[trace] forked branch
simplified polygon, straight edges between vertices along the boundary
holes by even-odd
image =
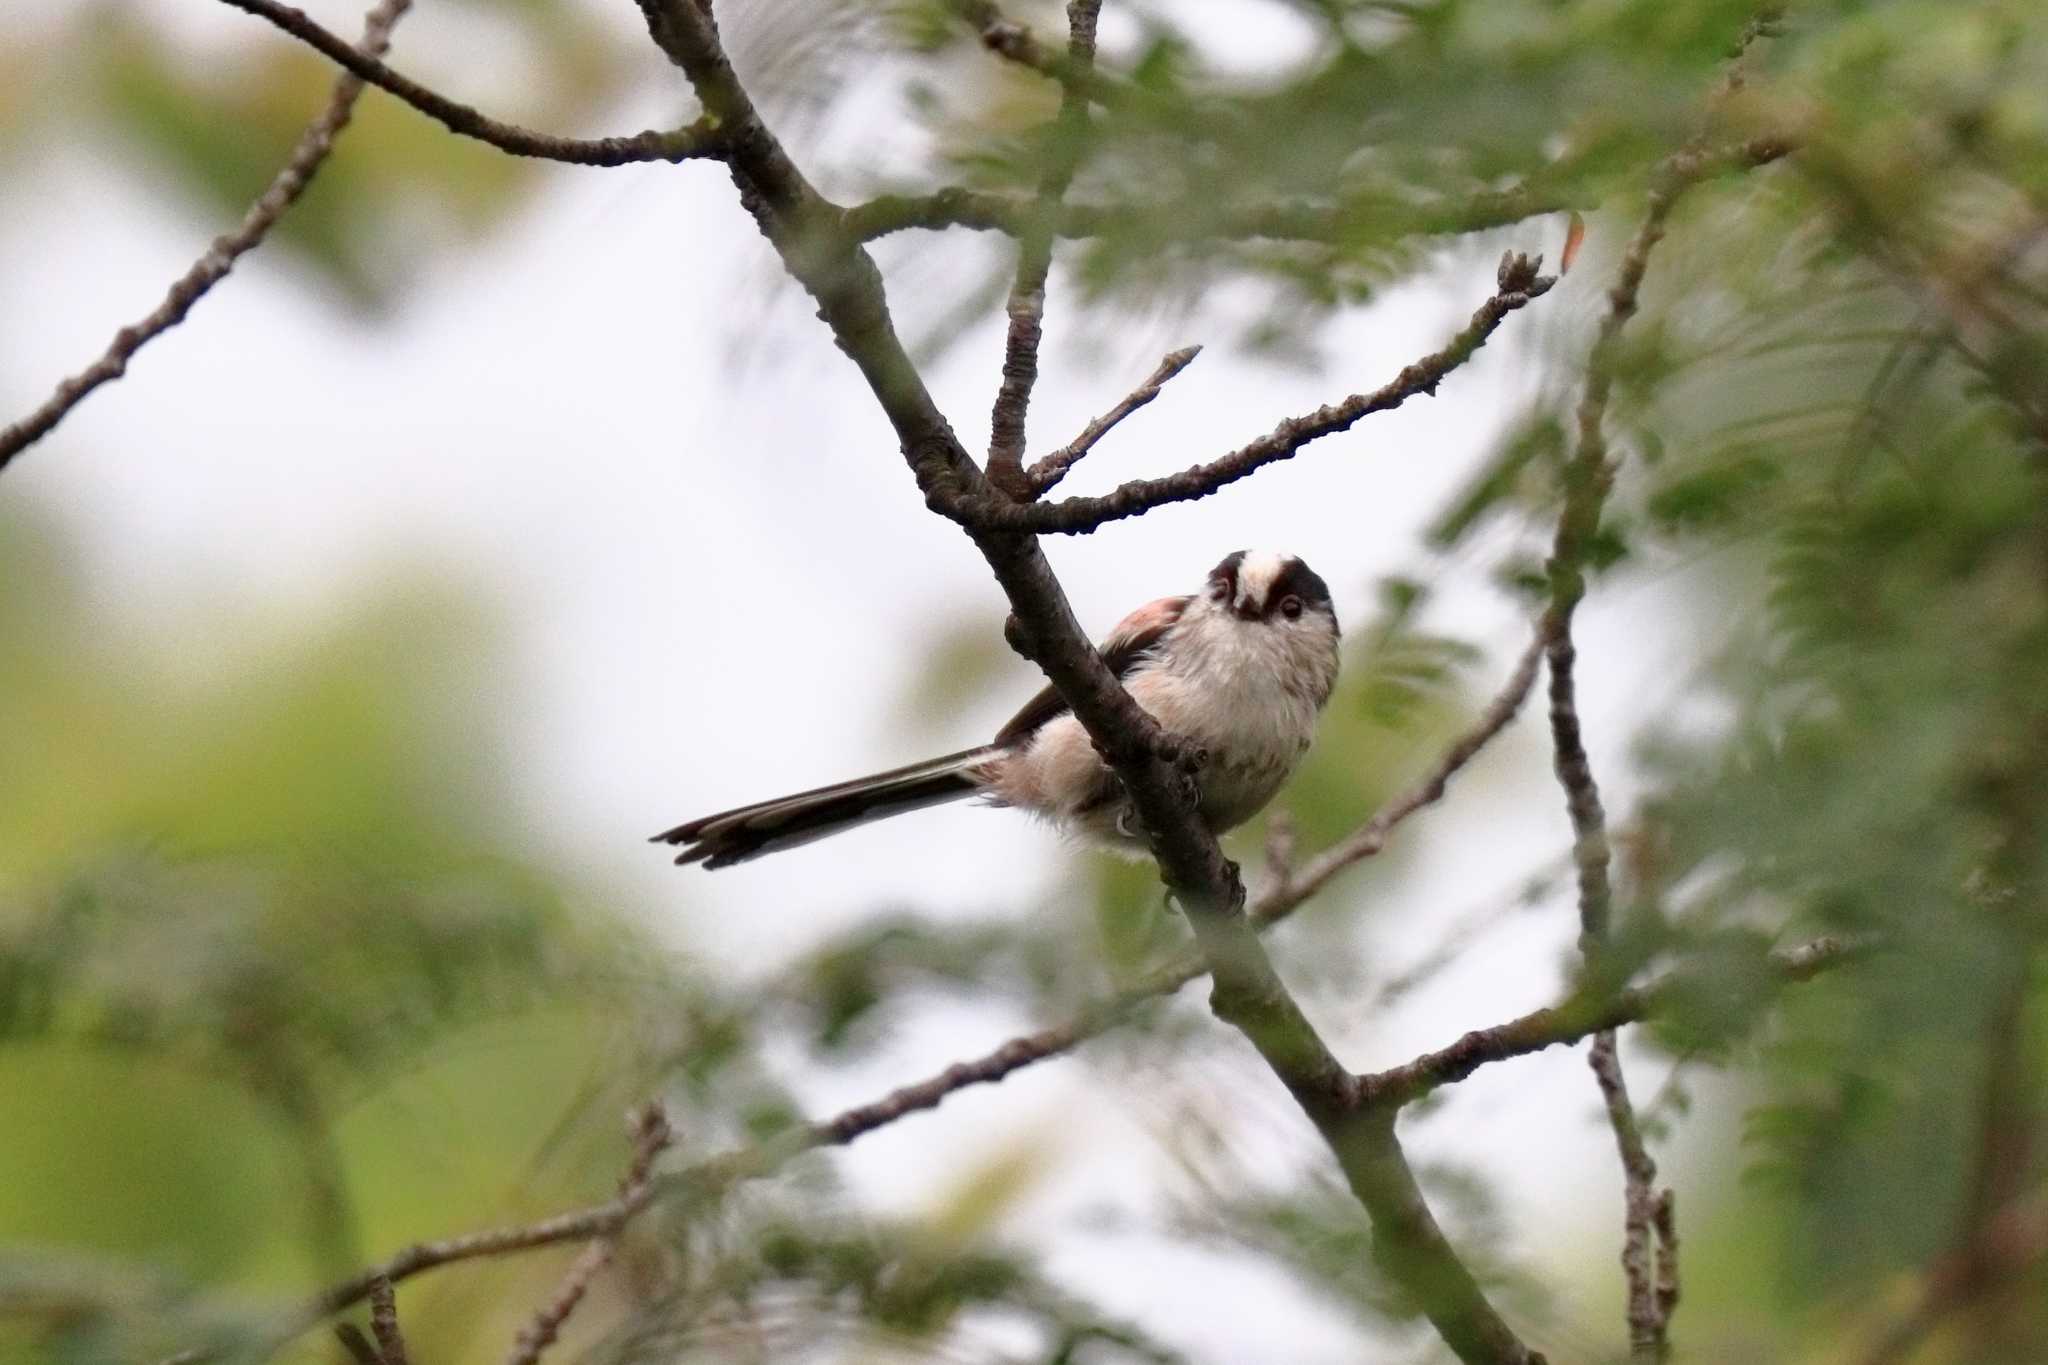
[[[1090,422],[1072,442],[1033,464],[1027,472],[1028,489],[1034,498],[1056,486],[1071,470],[1107,433],[1128,416],[1157,398],[1166,383],[1176,376],[1198,356],[1202,348],[1197,344],[1169,353],[1147,379],[1108,412]]]
[[[1279,424],[1272,432],[1216,460],[1167,477],[1127,482],[1107,495],[1022,505],[957,490],[928,501],[935,509],[974,531],[1081,534],[1115,520],[1136,516],[1163,505],[1204,498],[1266,466],[1290,458],[1311,442],[1345,431],[1370,414],[1396,409],[1415,395],[1433,395],[1445,378],[1479,350],[1508,316],[1549,291],[1556,278],[1539,274],[1541,259],[1510,252],[1500,261],[1496,291],[1445,346],[1409,365],[1385,385]]]

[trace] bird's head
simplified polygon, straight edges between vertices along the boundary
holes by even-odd
[[[1283,627],[1301,623],[1335,632],[1336,624],[1330,592],[1324,580],[1297,557],[1275,552],[1238,550],[1225,557],[1208,575],[1206,592],[1209,599],[1241,621],[1269,623]]]

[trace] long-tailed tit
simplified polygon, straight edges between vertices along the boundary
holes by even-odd
[[[1337,674],[1339,630],[1326,583],[1297,557],[1239,550],[1217,564],[1200,595],[1160,598],[1127,616],[1100,647],[1104,660],[1136,701],[1168,731],[1206,753],[1198,778],[1200,814],[1217,834],[1247,821],[1269,802],[1304,756]],[[1091,842],[1142,851],[1143,831],[1120,783],[1057,693],[1049,687],[1032,699],[988,744],[914,765],[692,820],[654,837],[654,841],[683,847],[675,862],[717,868],[804,844],[871,821],[970,796],[1032,812]]]

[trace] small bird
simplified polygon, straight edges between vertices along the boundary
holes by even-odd
[[[1296,556],[1237,550],[1210,571],[1202,594],[1156,599],[1123,619],[1099,648],[1106,663],[1135,699],[1165,730],[1207,754],[1198,774],[1199,811],[1214,834],[1247,822],[1271,800],[1304,756],[1337,676],[1339,630],[1326,582]],[[682,847],[674,862],[716,869],[808,843],[875,820],[970,796],[1035,813],[1083,840],[1127,852],[1144,851],[1143,829],[1121,784],[1055,690],[1048,686],[984,745],[898,769],[694,819],[654,836],[653,841]]]

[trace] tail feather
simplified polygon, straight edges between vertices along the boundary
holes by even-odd
[[[982,790],[972,773],[998,751],[995,746],[983,746],[902,768],[741,807],[688,821],[653,837],[652,842],[683,846],[675,861],[679,865],[702,862],[708,870],[728,866],[783,849],[796,847],[876,820],[973,795]]]

